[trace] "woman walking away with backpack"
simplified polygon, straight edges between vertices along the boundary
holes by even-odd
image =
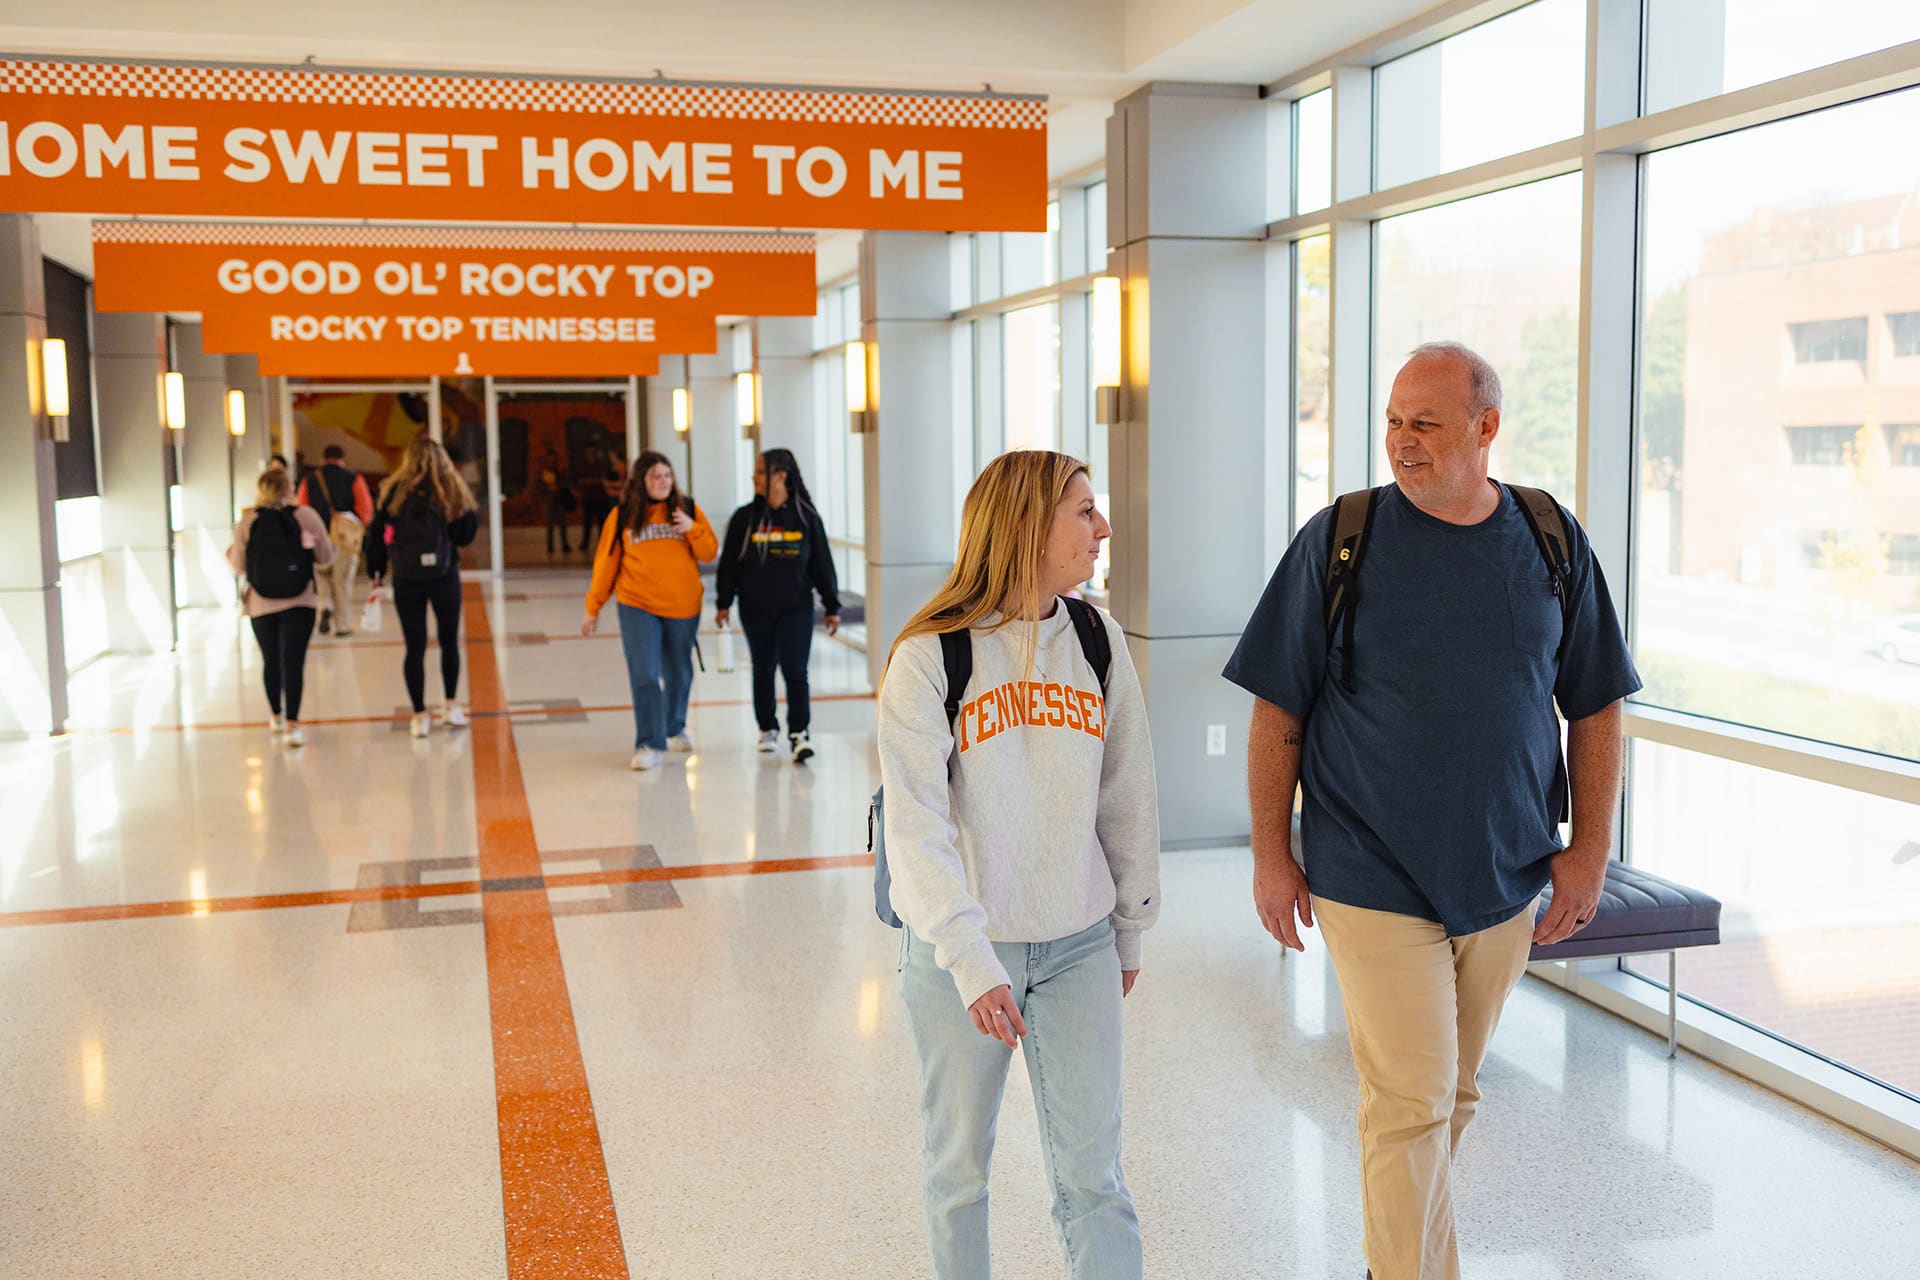
[[[409,444],[399,468],[383,482],[364,544],[369,575],[376,586],[392,577],[393,600],[405,643],[403,671],[412,708],[410,731],[415,738],[428,736],[430,725],[425,699],[425,657],[428,610],[433,613],[440,652],[444,697],[441,720],[448,727],[466,726],[469,717],[457,697],[460,669],[459,634],[462,606],[458,548],[470,544],[477,533],[477,503],[441,445],[422,432]]]
[[[777,751],[779,742],[774,685],[776,666],[783,675],[787,693],[789,751],[797,764],[812,757],[808,671],[814,624],[814,593],[819,595],[828,636],[837,632],[841,607],[828,535],[790,450],[769,449],[756,460],[754,475],[755,500],[737,509],[730,519],[716,577],[716,622],[725,629],[736,593],[751,658],[754,704],[760,734],[758,750]]]
[[[294,482],[285,467],[269,467],[258,479],[256,505],[245,512],[236,526],[228,555],[231,566],[247,580],[242,602],[262,652],[264,681],[270,712],[270,728],[276,734],[285,731],[287,746],[302,747],[307,739],[300,721],[305,659],[319,603],[314,571],[331,565],[336,551],[317,512],[293,505]]]
[[[622,646],[629,674],[635,725],[635,750],[628,767],[647,771],[659,766],[663,751],[690,752],[695,748],[685,728],[692,677],[692,651],[705,595],[698,564],[713,560],[719,546],[706,516],[690,498],[680,493],[671,462],[659,452],[643,452],[630,471],[617,508],[607,516],[599,534],[581,634],[592,635],[609,596],[617,601]]]
[[[957,561],[944,587],[905,626],[891,653],[879,698],[879,755],[886,799],[883,821],[893,909],[906,925],[901,986],[921,1071],[925,1208],[934,1273],[940,1280],[982,1280],[989,1275],[988,1178],[998,1111],[1013,1049],[1023,1047],[1037,1107],[1055,1222],[1071,1280],[1138,1280],[1143,1266],[1138,1221],[1120,1168],[1122,1004],[1141,967],[1141,936],[1159,914],[1159,832],[1153,760],[1141,688],[1121,630],[1106,614],[1066,594],[1090,577],[1110,528],[1097,508],[1085,465],[1057,453],[1018,450],[990,462],[965,498]]]

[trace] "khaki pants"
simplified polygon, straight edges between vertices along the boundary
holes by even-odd
[[[358,556],[340,553],[328,567],[316,569],[315,574],[321,608],[332,610],[334,631],[343,634],[350,634],[357,621],[357,614],[354,610],[354,581],[357,570]]]
[[[1507,998],[1525,971],[1535,916],[1530,906],[1507,922],[1465,937],[1448,938],[1442,925],[1413,916],[1363,909],[1316,897],[1313,910],[1339,981],[1359,1083],[1365,1252],[1374,1280],[1457,1280],[1460,1275],[1451,1188],[1453,1158],[1479,1102],[1477,1074]]]

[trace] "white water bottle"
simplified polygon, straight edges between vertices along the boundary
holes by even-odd
[[[722,673],[735,671],[734,638],[730,625],[720,629],[718,644],[717,670]]]
[[[383,613],[379,590],[376,586],[370,593],[360,618],[360,629],[367,632],[378,632],[381,628],[383,620]]]

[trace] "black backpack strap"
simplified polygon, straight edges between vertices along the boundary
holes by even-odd
[[[956,722],[967,685],[971,678],[973,662],[970,630],[964,630],[939,634],[947,685],[945,708],[950,727]]]
[[[1354,617],[1357,606],[1357,574],[1374,518],[1381,490],[1375,488],[1343,494],[1335,504],[1334,532],[1330,548],[1324,597],[1326,606],[1325,627],[1329,647],[1340,636],[1343,659],[1342,684],[1350,694],[1354,692]]]
[[[1096,607],[1085,600],[1073,597],[1060,597],[1067,609],[1085,656],[1092,667],[1100,684],[1103,696],[1106,694],[1112,655],[1110,637]]]
[[[1562,510],[1550,493],[1541,489],[1508,484],[1506,488],[1512,493],[1529,526],[1550,575],[1553,591],[1560,604],[1564,621],[1569,618],[1573,607],[1572,589],[1571,543]]]

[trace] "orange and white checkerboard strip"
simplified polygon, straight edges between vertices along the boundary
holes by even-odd
[[[595,81],[363,72],[10,59],[0,61],[0,94],[194,100],[756,120],[1025,130],[1046,128],[1048,107],[1044,97],[957,95],[767,88],[632,81]]]
[[[813,254],[816,242],[811,234],[592,230],[558,228],[553,230],[462,227],[140,221],[100,221],[91,224],[94,243],[119,244],[228,245],[249,247],[366,248],[405,250],[502,250],[717,254]]]

